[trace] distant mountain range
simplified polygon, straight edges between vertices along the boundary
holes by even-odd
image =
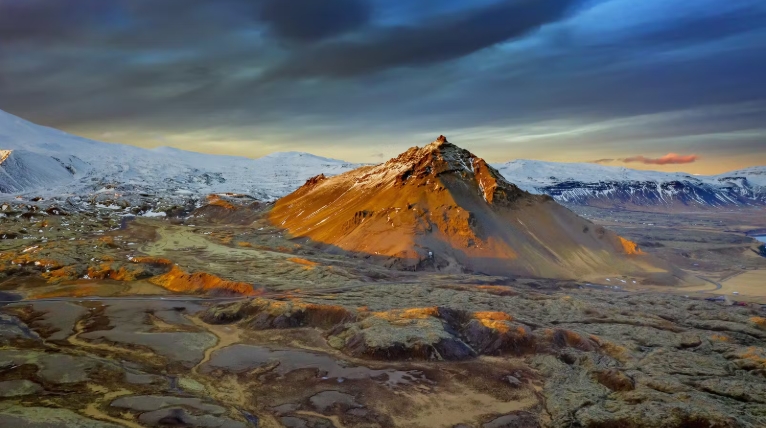
[[[518,160],[494,165],[506,179],[531,192],[548,194],[563,204],[632,208],[728,208],[766,205],[766,166],[758,166],[714,176],[707,176],[639,170],[586,163],[558,163],[527,160]]]
[[[240,157],[210,155],[164,147],[149,150],[127,145],[105,143],[74,136],[58,130],[34,124],[0,110],[0,194],[73,195],[81,196],[105,193],[113,195],[176,196],[190,197],[227,192],[248,194],[258,199],[271,200],[284,196],[298,188],[309,178],[322,173],[330,177],[356,168],[362,165],[298,152],[280,152],[256,159]],[[529,192],[549,195],[563,204],[652,209],[701,208],[728,208],[766,205],[766,167],[754,167],[715,176],[698,176],[681,173],[664,173],[598,165],[518,160],[493,166],[509,181]]]
[[[357,168],[357,164],[296,152],[275,153],[256,159],[242,157],[210,155],[164,147],[149,150],[128,145],[105,143],[74,136],[55,129],[39,126],[0,110],[0,193],[45,195],[84,195],[106,193],[123,195],[136,194],[164,196],[181,195],[203,195],[222,192],[245,193],[260,199],[270,200],[283,196],[299,187],[309,178],[320,173],[331,175]]]

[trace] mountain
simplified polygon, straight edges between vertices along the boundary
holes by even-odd
[[[728,208],[766,205],[766,167],[755,167],[713,176],[701,176],[682,173],[666,173],[584,163],[560,163],[526,160],[518,160],[494,166],[503,176],[530,192],[550,195],[561,203],[604,207],[681,209],[698,208]]]
[[[73,180],[82,171],[87,171],[88,165],[73,155],[63,159],[21,150],[0,150],[0,193],[16,193],[39,188],[53,186],[59,183]]]
[[[440,138],[423,148],[415,147],[383,164],[364,167],[330,178],[321,175],[313,178],[295,192],[277,201],[269,214],[270,221],[296,238],[302,238],[329,251],[351,253],[405,269],[436,269],[451,272],[466,271],[496,275],[521,275],[539,277],[578,279],[614,275],[633,275],[671,284],[680,273],[665,263],[643,252],[633,243],[576,215],[547,196],[530,194],[504,179],[497,170],[478,157]]]
[[[0,150],[8,154],[0,166],[0,193],[32,192],[51,195],[68,194],[81,195],[109,193],[126,197],[132,194],[148,194],[158,196],[184,196],[224,192],[246,193],[265,200],[272,200],[291,192],[311,176],[321,173],[332,175],[353,169],[358,166],[344,161],[295,152],[276,153],[257,159],[229,156],[215,156],[164,147],[150,150],[127,145],[105,143],[74,136],[58,130],[37,125],[0,110]]]
[[[60,195],[98,195],[105,198],[118,194],[124,198],[136,195],[171,198],[199,197],[212,193],[228,192],[249,194],[262,200],[274,200],[295,190],[310,177],[322,173],[330,177],[362,165],[298,152],[273,153],[258,159],[204,154],[163,147],[149,150],[127,145],[105,143],[74,136],[58,130],[34,124],[0,110],[0,150],[3,154],[0,166],[0,194],[33,193],[37,196]],[[547,194],[563,204],[636,209],[686,209],[731,208],[766,205],[766,167],[753,167],[716,176],[698,176],[681,173],[664,173],[590,164],[560,163],[526,160],[491,165],[506,178],[524,190],[538,194]]]

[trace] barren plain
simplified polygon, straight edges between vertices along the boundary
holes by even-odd
[[[633,241],[645,251],[700,277],[703,285],[684,287],[636,282],[629,276],[559,280],[388,268],[365,258],[333,254],[291,237],[268,221],[269,204],[251,205],[213,198],[209,206],[167,218],[126,218],[102,207],[69,214],[30,202],[6,203],[0,250],[0,426],[56,427],[61,426],[108,427],[186,426],[193,427],[766,427],[766,292],[766,258],[758,254],[759,243],[745,234],[766,227],[762,210],[669,215],[572,207],[576,213]],[[723,295],[723,301],[705,301]]]

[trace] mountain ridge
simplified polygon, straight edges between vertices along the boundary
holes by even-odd
[[[550,195],[560,202],[569,204],[614,207],[709,208],[766,206],[766,167],[757,166],[712,176],[694,175],[683,173],[670,173],[591,164],[563,163],[523,160],[517,160],[495,165],[505,177],[514,177],[513,181],[526,190]]]
[[[29,192],[59,194],[90,194],[106,188],[118,189],[123,194],[139,193],[172,195],[177,194],[204,196],[210,193],[230,192],[247,193],[262,200],[275,200],[295,190],[310,177],[322,173],[332,176],[364,165],[302,152],[277,152],[255,159],[244,157],[206,154],[169,147],[147,149],[116,143],[106,143],[71,135],[57,129],[37,125],[0,110],[0,150],[22,151],[59,159],[79,158],[78,174],[55,173],[32,176],[34,168],[24,167],[0,174],[0,192],[10,194]],[[756,166],[711,176],[701,176],[682,173],[669,173],[583,163],[560,163],[520,159],[508,162],[490,164],[508,181],[529,192],[549,195],[559,202],[571,205],[589,205],[608,208],[675,209],[738,208],[766,206],[766,166]],[[65,165],[75,162],[64,160]]]
[[[34,192],[35,196],[64,194],[79,195],[100,194],[112,188],[121,197],[144,194],[161,195],[174,198],[178,195],[203,197],[211,193],[233,192],[250,194],[263,200],[272,200],[291,192],[308,178],[319,173],[335,174],[354,168],[356,164],[309,154],[277,153],[257,159],[243,157],[211,155],[168,147],[147,149],[122,144],[100,142],[68,134],[62,131],[34,124],[0,110],[0,148],[14,152],[22,151],[37,158],[38,162],[75,157],[82,161],[79,174],[44,174],[31,167],[15,168],[0,177],[2,193],[17,193]]]

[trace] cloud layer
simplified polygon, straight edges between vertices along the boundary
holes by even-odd
[[[148,146],[164,143],[191,149],[255,156],[276,150],[306,150],[351,160],[372,161],[443,134],[492,160],[532,157],[556,160],[625,159],[634,153],[656,153],[663,150],[700,155],[693,168],[713,168],[712,159],[766,163],[762,148],[766,127],[766,86],[761,83],[766,65],[766,4],[761,0],[697,0],[691,3],[662,0],[362,0],[67,0],[0,0],[0,109],[39,122],[96,138],[105,134],[118,141]],[[660,167],[680,164],[670,162],[648,164]]]
[[[670,153],[658,158],[650,158],[643,156],[636,156],[620,159],[621,162],[626,163],[634,163],[636,162],[648,165],[670,165],[687,164],[696,162],[701,157],[695,154],[687,155],[681,155],[674,153]]]

